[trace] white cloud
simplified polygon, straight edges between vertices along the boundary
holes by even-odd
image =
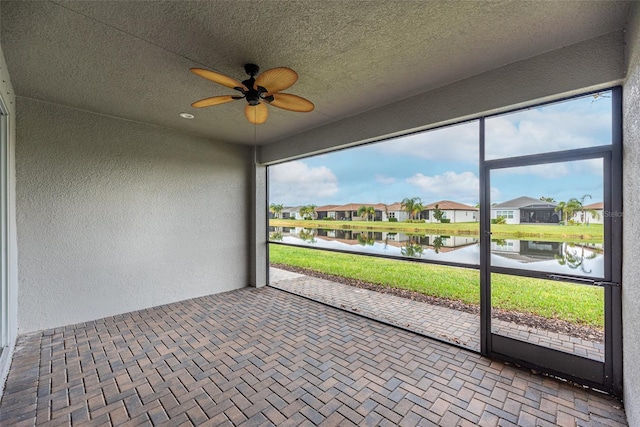
[[[541,177],[547,179],[558,179],[570,176],[576,177],[580,176],[589,175],[603,176],[603,163],[601,159],[589,159],[585,160],[566,162],[542,164],[530,166],[518,167],[502,169],[497,169],[492,172],[492,177],[505,177],[509,175],[532,175]]]
[[[590,174],[598,176],[603,176],[604,172],[604,165],[602,159],[590,159],[572,163],[573,168],[572,173],[577,175],[578,174]]]
[[[428,176],[418,173],[407,179],[406,182],[419,188],[421,192],[421,197],[425,203],[431,203],[441,199],[444,199],[473,205],[479,201],[479,178],[473,173],[468,171],[460,173],[449,171],[440,175]],[[500,197],[497,189],[491,188],[491,199]]]
[[[397,179],[393,177],[389,177],[382,174],[376,174],[375,177],[376,182],[377,182],[384,185],[390,185],[395,183]]]
[[[509,193],[509,198],[525,195],[535,197],[542,195],[554,197],[558,201],[564,200],[584,194],[591,194],[597,202],[603,199],[603,159],[589,159],[585,160],[503,169],[496,169],[491,172],[491,183],[497,187],[503,189],[505,193]],[[532,192],[535,187],[537,194]]]
[[[548,179],[555,179],[567,176],[572,173],[572,165],[565,163],[554,163],[550,164],[542,164],[536,165],[494,170],[492,173],[492,180],[494,176],[521,175],[532,175],[542,177]]]
[[[479,127],[478,122],[472,122],[424,132],[398,138],[383,142],[378,145],[381,152],[394,155],[409,155],[413,157],[418,157],[430,160],[452,161],[477,164],[479,159]]]
[[[339,191],[338,184],[338,179],[334,173],[328,168],[324,166],[316,167],[310,167],[305,163],[301,161],[293,161],[269,167],[269,182],[270,202],[288,205],[295,205],[307,203],[317,203],[318,199],[334,195]]]
[[[586,110],[577,106],[575,111],[559,111],[555,108],[544,108],[527,110],[504,116],[491,117],[486,120],[486,159],[492,159],[554,151],[559,151],[607,144],[611,142],[610,136],[611,116],[609,111],[603,111],[598,109]]]
[[[535,108],[501,116],[486,118],[486,159],[504,158],[537,153],[558,151],[602,145],[611,143],[611,111],[608,105],[593,104],[590,98],[583,100],[569,101],[573,104],[559,104]],[[431,130],[386,141],[379,144],[380,152],[392,155],[409,155],[431,160],[477,163],[479,154],[479,125],[477,121]]]

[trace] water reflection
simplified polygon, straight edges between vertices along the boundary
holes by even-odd
[[[551,259],[561,255],[563,250],[563,242],[553,242],[521,240],[491,239],[491,251],[495,254],[499,254],[504,257],[517,260],[522,263],[536,262],[540,260]]]
[[[315,237],[317,233],[317,229],[309,228],[310,229],[304,228],[298,232],[298,234],[299,238],[305,242],[308,243],[316,243],[316,241]]]
[[[365,253],[457,263],[478,266],[480,257],[479,238],[471,236],[460,236],[413,234],[397,232],[277,227],[270,227],[270,240],[297,245]],[[591,277],[604,277],[603,244],[505,239],[491,239],[491,266],[524,269],[562,274],[576,274]]]
[[[598,248],[593,245],[575,244],[569,243],[565,245],[563,253],[555,256],[559,264],[566,266],[574,270],[578,269],[583,273],[587,275],[591,274],[592,270],[588,267],[585,261],[589,261],[595,259],[598,255],[603,253],[602,247]]]
[[[411,236],[408,241],[404,242],[400,250],[402,255],[406,257],[419,258],[421,257],[424,251],[424,247],[419,241],[419,237]]]
[[[283,233],[280,231],[274,231],[269,234],[269,239],[270,241],[279,242],[283,240]]]
[[[372,246],[376,241],[375,234],[377,233],[369,232],[363,232],[359,234],[358,234],[356,239],[361,246]]]

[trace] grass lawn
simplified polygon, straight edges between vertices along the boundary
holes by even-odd
[[[376,284],[411,290],[437,297],[461,301],[468,304],[479,305],[479,270],[468,269],[348,254],[272,244],[269,245],[271,262],[305,268],[324,273],[357,279]],[[548,318],[565,320],[578,324],[602,328],[604,323],[604,296],[602,288],[564,283],[539,279],[493,274],[492,279],[492,301],[495,308],[534,314]]]
[[[316,221],[269,219],[269,226],[359,230],[404,232],[411,234],[456,235],[466,235],[478,237],[479,233],[479,222],[441,224],[437,223],[373,222],[359,221]],[[511,239],[534,238],[538,240],[573,241],[581,241],[591,243],[602,243],[604,233],[602,224],[581,225],[567,225],[525,224],[511,225],[507,224],[501,225],[494,224],[491,228],[493,238]]]

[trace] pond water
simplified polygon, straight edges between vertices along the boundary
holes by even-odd
[[[403,233],[348,230],[317,229],[278,227],[270,227],[270,241],[302,246],[405,258],[433,260],[478,266],[480,261],[479,237],[474,236],[412,235]],[[557,274],[567,274],[598,278],[604,277],[604,253],[602,244],[566,241],[544,241],[528,240],[496,239],[491,241],[491,266],[522,269]]]

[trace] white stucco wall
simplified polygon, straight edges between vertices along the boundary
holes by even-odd
[[[478,213],[474,211],[452,210],[443,210],[444,214],[445,214],[444,219],[450,219],[452,223],[471,222],[479,221],[479,217]],[[429,210],[429,218],[424,222],[433,223],[439,223],[433,216],[434,210]],[[474,220],[474,214],[475,213],[476,217]]]
[[[479,222],[479,212],[470,210],[466,211],[467,210],[458,210],[453,213],[454,216],[452,222],[460,223],[461,222]]]
[[[640,195],[638,191],[640,187],[640,5],[636,4],[632,13],[626,36],[628,70],[627,79],[623,89],[623,208],[625,213],[623,223],[623,274],[622,287],[623,335],[624,403],[629,425],[634,426],[640,425],[640,372],[637,368],[640,364],[640,292],[640,269],[637,262],[640,257],[640,239],[638,233],[640,226],[640,218],[637,214],[640,210]]]
[[[454,218],[455,211],[451,210],[442,210],[443,214],[443,219],[449,219],[452,221],[450,222],[455,222],[455,216]],[[425,220],[425,222],[432,223],[438,223],[439,221],[435,218],[434,217],[434,210],[429,210],[429,218]]]
[[[18,325],[20,333],[71,324],[209,294],[245,287],[251,282],[249,264],[254,255],[250,249],[252,153],[249,147],[221,143],[160,128],[89,113],[18,96],[16,159],[17,187],[17,220],[19,260],[19,298]]]
[[[519,209],[511,208],[505,208],[495,209],[491,208],[491,214],[490,218],[495,220],[498,216],[497,212],[500,211],[513,211],[513,218],[505,218],[506,222],[506,224],[520,224],[520,213]],[[478,221],[479,219],[479,212],[478,214]]]
[[[402,210],[390,210],[389,213],[393,213],[398,222],[401,222],[406,220],[410,217],[409,216],[407,212]],[[388,221],[388,219],[387,215],[383,212],[383,221]]]
[[[595,219],[592,213],[586,212],[583,216],[582,212],[576,212],[572,215],[571,219],[576,222],[582,223],[597,224],[604,224],[604,214],[602,209],[596,209],[595,212],[599,216]]]

